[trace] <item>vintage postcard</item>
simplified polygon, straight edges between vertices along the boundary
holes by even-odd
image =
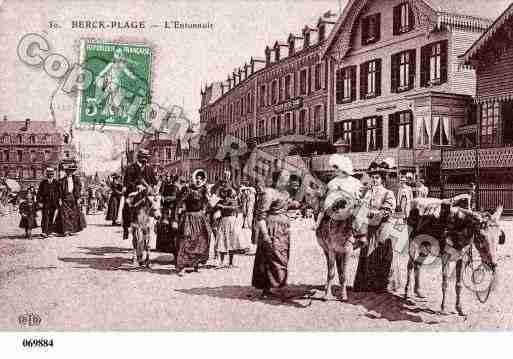
[[[258,0],[252,1],[0,0],[0,271],[0,332],[140,331],[294,331],[377,332],[508,331],[513,329],[513,241],[513,2],[507,0],[423,0]],[[23,335],[22,348],[52,347],[54,337]]]

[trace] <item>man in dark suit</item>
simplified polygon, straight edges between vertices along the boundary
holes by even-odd
[[[140,149],[137,154],[137,158],[136,162],[128,166],[125,171],[123,184],[124,186],[125,200],[130,193],[137,192],[139,186],[143,186],[148,193],[154,193],[157,182],[157,177],[155,172],[151,165],[147,164],[150,157],[149,151],[145,149]],[[123,208],[123,239],[128,239],[128,230],[133,220],[133,214],[129,206],[125,205]]]
[[[51,234],[54,223],[54,218],[59,206],[60,191],[59,182],[55,178],[55,170],[52,168],[46,168],[46,174],[47,178],[41,181],[37,195],[37,200],[42,206],[42,220],[41,224],[43,237],[47,238]]]

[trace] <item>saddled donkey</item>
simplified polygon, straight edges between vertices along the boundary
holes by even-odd
[[[149,246],[151,229],[151,217],[158,219],[161,215],[161,205],[160,196],[156,195],[149,195],[145,189],[140,187],[138,191],[130,194],[129,195],[126,201],[126,205],[130,206],[133,210],[134,219],[131,224],[132,234],[132,242],[134,250],[133,264],[136,265],[150,267]]]
[[[325,255],[327,262],[327,276],[325,290],[321,299],[328,300],[338,299],[345,301],[348,299],[347,292],[348,264],[355,247],[354,247],[358,237],[361,240],[366,236],[368,207],[361,202],[351,198],[343,191],[334,191],[324,202],[331,202],[316,232],[316,238]],[[332,292],[332,288],[335,275],[335,264],[338,271],[339,281],[342,288],[342,292],[340,298],[336,298]]]
[[[497,244],[503,242],[504,234],[499,225],[499,221],[502,214],[503,208],[499,206],[493,215],[477,213],[465,208],[455,206],[455,201],[430,198],[418,198],[413,201],[412,210],[408,219],[409,235],[409,252],[410,256],[407,271],[407,280],[405,290],[405,298],[408,298],[411,280],[411,272],[414,271],[414,292],[417,297],[424,297],[420,290],[420,268],[425,262],[429,255],[440,259],[442,268],[442,295],[441,312],[446,313],[446,293],[448,285],[448,273],[450,261],[455,261],[456,281],[455,287],[456,295],[455,309],[459,315],[465,315],[461,302],[461,292],[463,284],[464,254],[470,250],[472,245],[477,249],[483,263],[491,270],[494,276],[497,268]]]

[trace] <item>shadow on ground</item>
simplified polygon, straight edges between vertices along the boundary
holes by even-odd
[[[261,290],[258,290],[251,286],[246,286],[232,285],[213,287],[205,287],[186,289],[177,289],[176,291],[181,292],[185,294],[205,296],[224,299],[246,300],[253,302],[260,302],[266,304],[277,306],[290,306],[298,308],[308,308],[312,303],[310,298],[314,291],[320,289],[320,287],[310,285],[301,284],[288,286],[284,292],[283,299],[276,297],[268,299],[261,299]]]

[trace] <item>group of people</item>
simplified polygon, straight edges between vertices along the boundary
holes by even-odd
[[[228,266],[234,266],[234,255],[246,249],[241,244],[240,238],[243,227],[251,227],[256,191],[252,186],[243,185],[237,187],[232,183],[230,170],[225,172],[223,179],[212,185],[207,184],[207,173],[202,170],[195,170],[189,183],[183,176],[166,174],[159,182],[154,168],[148,163],[149,153],[145,148],[138,151],[136,161],[125,169],[122,183],[118,176],[113,176],[107,216],[115,225],[120,202],[132,193],[143,191],[150,195],[160,195],[162,216],[156,224],[156,249],[174,254],[176,270],[182,276],[185,269],[190,268],[196,271],[209,260],[211,244],[213,244],[215,255],[219,266],[224,266],[224,259],[228,258]],[[128,239],[131,227],[137,220],[134,209],[125,205],[122,210],[123,239]],[[242,213],[242,221],[238,218]]]
[[[329,162],[336,175],[327,185],[325,193],[319,194],[317,204],[311,200],[302,203],[292,196],[297,179],[286,171],[278,171],[273,174],[272,186],[264,188],[257,198],[254,226],[258,244],[254,265],[252,283],[254,287],[261,290],[263,298],[281,296],[280,289],[286,286],[290,246],[291,220],[288,211],[306,207],[317,208],[315,229],[318,236],[322,236],[324,231],[331,226],[333,220],[341,220],[335,216],[340,208],[347,207],[352,214],[350,203],[365,204],[367,212],[363,227],[361,219],[349,214],[345,220],[354,237],[353,247],[360,250],[359,259],[353,289],[358,292],[374,292],[393,291],[399,289],[398,259],[393,249],[392,239],[388,235],[391,224],[392,213],[397,212],[400,217],[407,218],[414,196],[427,197],[428,190],[421,181],[415,182],[413,176],[409,174],[400,177],[397,191],[393,190],[393,179],[397,172],[392,159],[386,159],[380,163],[372,162],[364,176],[357,178],[351,161],[348,157],[336,154],[331,156]]]
[[[71,162],[64,164],[63,169],[66,175],[60,179],[56,178],[56,170],[50,167],[46,169],[46,178],[40,182],[37,192],[34,188],[29,188],[27,192],[24,200],[20,202],[19,208],[19,212],[21,216],[19,227],[25,229],[25,234],[28,239],[32,239],[32,229],[38,227],[37,218],[40,209],[42,213],[41,220],[41,228],[43,238],[47,238],[55,233],[62,236],[70,236],[83,230],[86,226],[86,221],[83,213],[80,208],[81,186],[81,180],[74,174],[77,169],[76,163]]]

